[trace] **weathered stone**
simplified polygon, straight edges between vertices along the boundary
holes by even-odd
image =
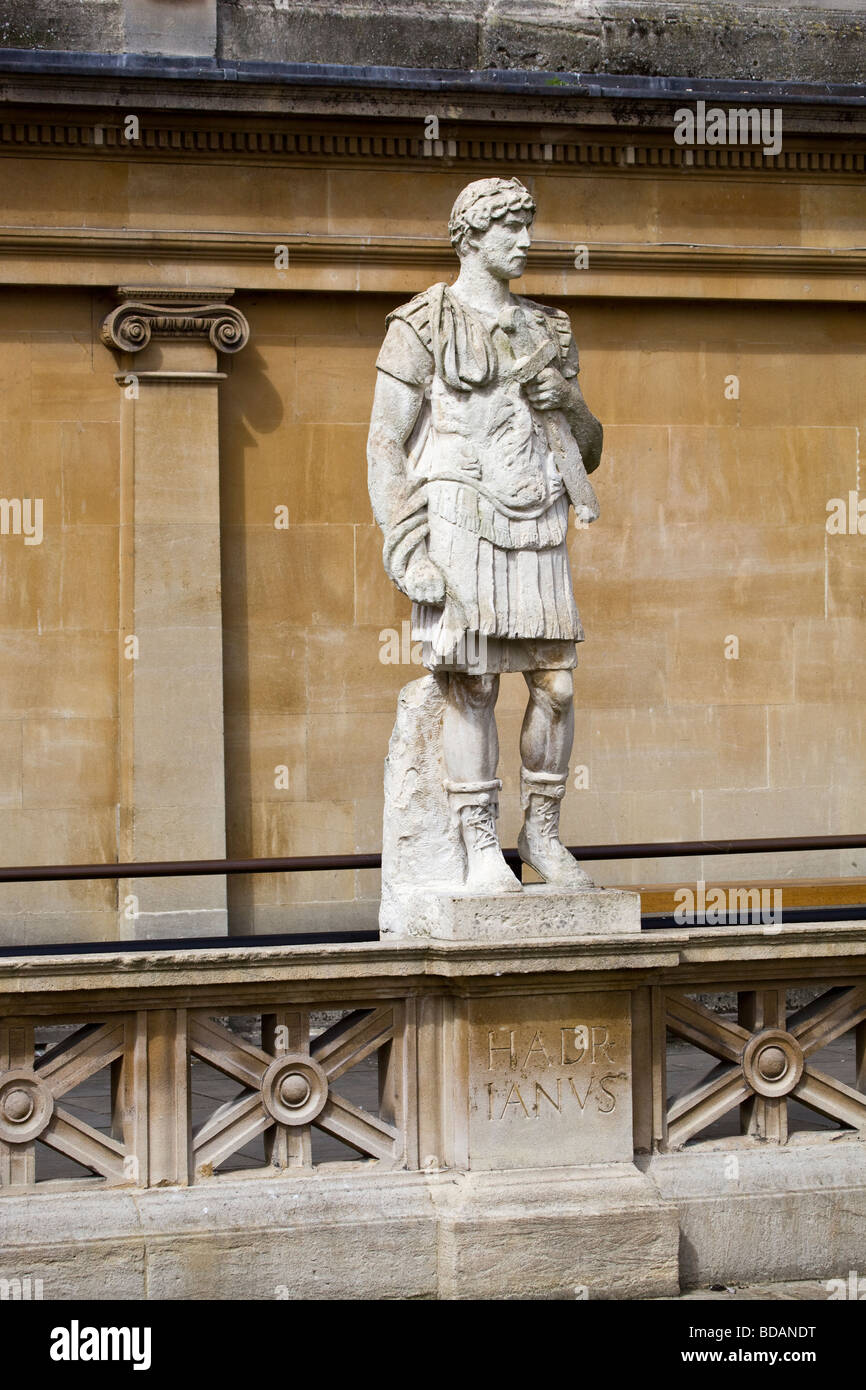
[[[863,1224],[866,1217],[866,1190],[863,1185],[862,1142],[840,1136],[827,1143],[811,1142],[795,1147],[771,1145],[745,1147],[743,1141],[719,1142],[712,1150],[636,1160],[664,1200],[676,1204],[682,1233],[680,1278],[683,1288],[804,1278],[847,1279],[849,1269],[863,1270]]]
[[[380,932],[386,934],[454,940],[524,940],[528,938],[561,938],[640,933],[640,894],[605,889],[567,890],[541,884],[524,885],[521,894],[486,895],[389,884],[380,919]]]
[[[79,1301],[90,1298],[312,1300],[573,1297],[579,1284],[594,1298],[671,1296],[677,1292],[677,1213],[630,1164],[567,1173],[560,1170],[478,1175],[432,1174],[351,1174],[255,1184],[228,1181],[193,1192],[176,1189],[137,1194],[69,1193],[29,1197],[24,1212],[17,1201],[0,1201],[0,1278],[42,1278],[44,1299]],[[490,1250],[496,1250],[496,1277],[490,1277]],[[19,1218],[14,1234],[6,1216]]]
[[[192,57],[213,57],[217,47],[217,28],[218,0],[197,0],[193,3],[173,5],[169,9],[159,0],[124,0],[124,51],[132,53],[153,54],[167,54]]]
[[[590,1163],[631,1162],[633,1153],[631,1089],[631,1021],[627,1000],[621,995],[589,992],[578,994],[549,994],[518,998],[471,999],[468,1011],[468,1165],[474,1170],[506,1170],[529,1167],[568,1167]]]
[[[391,1298],[643,1298],[675,1296],[679,1283],[844,1277],[861,1266],[866,1110],[862,1075],[854,1089],[812,1066],[824,1043],[861,1026],[866,923],[690,930],[578,941],[414,942],[139,953],[2,959],[0,972],[0,1279],[42,1279],[45,1298],[120,1297]],[[688,1110],[704,1103],[703,1128],[714,1121],[720,1093],[675,1099],[667,1071],[664,1023],[676,1030],[683,1020],[712,1068],[737,1039],[744,1051],[726,1062],[728,1110],[743,1103],[748,1133],[689,1144],[673,1131]],[[243,1119],[221,1105],[193,1130],[187,1079],[190,1056],[246,1079]],[[777,1025],[784,1010],[785,988],[754,986],[762,975],[773,981],[834,981],[804,1015],[786,1020],[807,1056],[782,1087],[773,1048],[792,1047]],[[64,1128],[64,1106],[84,1067],[95,1077],[100,1065],[113,1067],[111,1142],[83,1116]],[[786,1094],[849,1126],[847,1133],[767,1137],[770,1107],[786,1105]],[[79,1158],[104,1178],[51,1189],[34,1182],[31,1149],[41,1142]],[[278,1104],[294,1148],[272,1136],[263,1166],[237,1177],[213,1171],[271,1124]],[[356,1164],[312,1160],[302,1138],[317,1124],[343,1134],[362,1157]],[[739,989],[739,1024],[697,1012],[692,993],[721,984]],[[34,1071],[35,1026],[60,1018],[96,1024],[71,1038],[57,1037]],[[291,1120],[300,1078],[326,1075],[326,1106]],[[360,1103],[346,1105],[345,1074],[379,1051]],[[53,1105],[38,1105],[50,1079]]]
[[[436,68],[475,67],[477,62],[479,26],[485,7],[477,0],[446,0],[445,5],[428,0],[385,12],[374,1],[345,7],[330,0],[315,0],[300,7],[293,4],[274,4],[272,0],[234,0],[220,5],[220,30],[224,57],[237,60],[298,61],[387,66],[394,65]]]
[[[521,801],[526,814],[518,839],[518,853],[545,881],[567,890],[594,886],[560,842],[559,823],[572,744],[574,647],[584,636],[574,599],[566,538],[570,507],[582,525],[596,520],[599,505],[587,476],[600,462],[602,432],[578,385],[578,354],[567,315],[511,294],[508,281],[525,269],[535,202],[519,179],[474,180],[460,193],[452,209],[448,231],[462,268],[453,287],[441,282],[392,312],[380,355],[368,446],[370,498],[383,535],[385,573],[412,602],[412,630],[426,667],[441,677],[442,708],[435,719],[422,715],[441,744],[438,773],[447,796],[447,816],[458,827],[465,861],[460,874],[452,870],[453,854],[436,863],[442,811],[435,817],[430,844],[417,841],[427,874],[469,893],[510,896],[522,890],[500,852],[495,823],[498,816],[498,740],[494,713],[501,673],[523,672],[530,696],[521,733]],[[424,784],[431,810],[433,793],[429,774]]]
[[[55,0],[8,0],[0,27],[0,47],[201,57],[237,61],[389,66],[449,70],[502,69],[706,78],[857,82],[865,76],[864,30],[857,0],[765,0],[698,3],[621,0],[569,4],[548,0],[529,11],[516,0],[503,0],[486,7],[473,0],[434,0],[405,9],[383,11],[379,5],[322,0],[302,7],[276,0],[201,0],[196,6],[166,6],[151,0],[81,0],[62,6]]]
[[[58,4],[56,0],[7,0],[0,18],[0,47],[54,50],[80,50],[113,53],[122,53],[124,36],[123,21],[124,0],[76,0],[76,4]]]
[[[444,677],[428,675],[406,686],[399,694],[396,719],[385,765],[385,807],[383,825],[381,930],[406,934],[400,894],[408,889],[443,887],[462,881],[465,871],[465,858],[458,826],[449,811],[444,784],[441,733],[445,704]]]

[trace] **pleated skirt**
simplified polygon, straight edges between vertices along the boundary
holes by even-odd
[[[479,532],[431,513],[428,552],[432,561],[442,569],[465,624],[464,636],[445,655],[433,649],[443,618],[443,605],[412,604],[412,640],[422,642],[422,660],[429,669],[465,671],[477,674],[535,669],[562,669],[576,666],[575,644],[585,639],[573,593],[569,560],[564,537],[569,500],[561,496],[549,509],[565,515],[550,518],[562,539],[554,546],[516,549],[499,546]]]

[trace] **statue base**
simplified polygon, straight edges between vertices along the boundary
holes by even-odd
[[[542,939],[571,939],[587,936],[621,936],[641,933],[639,894],[611,889],[570,890],[542,884],[525,885],[520,893],[483,895],[440,888],[384,884],[380,916],[381,935],[458,941],[476,941]]]

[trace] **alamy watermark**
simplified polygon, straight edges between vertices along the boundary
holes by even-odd
[[[830,1301],[846,1300],[853,1301],[866,1301],[866,1278],[860,1277],[857,1270],[849,1270],[847,1280],[843,1278],[836,1278],[825,1281],[824,1286],[828,1293]]]
[[[67,1326],[56,1326],[51,1332],[50,1358],[54,1361],[131,1362],[134,1371],[147,1370],[151,1367],[151,1349],[152,1331],[150,1327],[130,1327],[82,1326],[76,1318]]]
[[[43,539],[43,498],[0,498],[0,535],[23,535],[25,545],[40,545]]]
[[[674,141],[682,146],[759,145],[764,156],[776,156],[782,151],[782,108],[707,108],[706,101],[697,101],[695,108],[680,108],[674,114]]]
[[[44,1298],[44,1287],[42,1278],[28,1274],[22,1277],[0,1278],[0,1301],[38,1301]]]
[[[826,532],[830,535],[866,535],[866,497],[861,498],[858,491],[850,490],[846,499],[840,498],[831,498],[826,502],[827,517],[825,525]]]
[[[381,664],[408,665],[423,665],[423,642],[412,638],[411,623],[404,619],[399,631],[395,628],[384,628],[377,634],[380,646],[378,656]],[[449,662],[460,668],[464,667],[475,668],[486,661],[487,640],[485,633],[467,632],[460,636],[449,655]]]
[[[675,908],[674,919],[678,925],[747,925],[758,921],[765,924],[780,922],[782,913],[782,889],[728,887],[711,887],[708,892],[705,881],[699,880],[694,887],[677,888],[674,893]]]

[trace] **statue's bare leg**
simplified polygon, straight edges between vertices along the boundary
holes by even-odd
[[[448,676],[448,690],[443,727],[444,757],[447,777],[446,786],[453,812],[459,821],[467,862],[467,874],[464,887],[467,891],[485,893],[520,891],[520,882],[509,869],[502,855],[496,831],[500,782],[496,777],[499,751],[495,712],[499,683],[498,675],[455,674]]]
[[[499,675],[468,675],[453,673],[448,676],[448,693],[443,727],[444,753],[447,776],[453,781],[482,781],[495,779],[499,755],[498,733],[495,718],[495,707],[499,689]]]
[[[559,835],[560,807],[568,783],[568,764],[574,736],[573,678],[571,670],[538,670],[524,673],[529,693],[529,700],[521,732],[521,800],[526,816],[518,841],[518,847],[522,860],[533,867],[546,882],[570,888],[590,888],[596,885],[562,844]]]

